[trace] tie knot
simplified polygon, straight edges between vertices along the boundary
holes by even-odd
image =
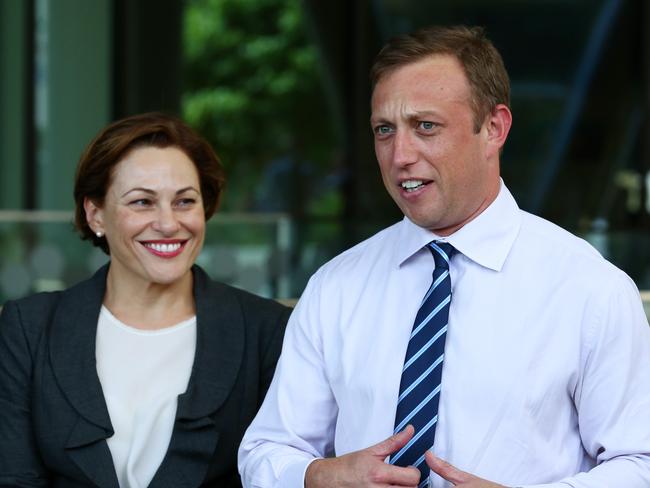
[[[441,267],[445,269],[449,269],[449,264],[453,255],[456,253],[456,249],[450,244],[446,242],[437,241],[433,241],[428,244],[428,248],[429,248],[434,258],[435,266],[437,268]]]

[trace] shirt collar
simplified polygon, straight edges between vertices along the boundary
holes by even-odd
[[[496,271],[500,271],[515,240],[521,224],[521,215],[514,198],[501,179],[500,191],[495,200],[479,215],[450,236],[441,237],[430,231],[418,226],[404,216],[394,254],[394,261],[399,267],[412,256],[421,250],[432,240],[439,240],[448,242],[466,257],[480,265]]]

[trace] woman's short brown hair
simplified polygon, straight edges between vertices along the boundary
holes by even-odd
[[[107,191],[111,183],[114,169],[132,150],[142,147],[155,147],[160,148],[175,147],[183,151],[194,164],[198,173],[206,221],[212,216],[218,207],[225,180],[223,169],[219,159],[209,143],[179,118],[162,113],[152,112],[132,116],[113,122],[98,133],[81,155],[76,172],[74,188],[75,210],[75,226],[83,240],[89,240],[108,254],[109,250],[105,237],[97,237],[88,224],[84,208],[84,200],[87,198],[100,208],[103,204]]]
[[[391,39],[379,52],[371,69],[370,76],[373,89],[382,77],[403,66],[414,63],[434,55],[451,55],[459,61],[469,82],[471,93],[471,104],[474,114],[474,129],[478,132],[486,116],[491,113],[498,104],[510,105],[510,87],[509,78],[501,56],[481,27],[451,26],[434,26],[419,30],[414,33],[401,35]]]

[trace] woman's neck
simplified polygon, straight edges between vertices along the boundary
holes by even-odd
[[[134,328],[147,329],[159,329],[175,325],[195,315],[195,305],[192,291],[193,279],[191,270],[181,279],[169,284],[162,284],[126,279],[117,276],[109,269],[107,280],[107,285],[103,303],[118,320]]]

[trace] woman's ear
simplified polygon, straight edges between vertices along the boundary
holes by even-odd
[[[86,215],[86,219],[90,228],[94,232],[99,235],[103,235],[105,232],[103,218],[103,212],[102,208],[98,206],[91,200],[87,196],[84,199],[84,210]]]

